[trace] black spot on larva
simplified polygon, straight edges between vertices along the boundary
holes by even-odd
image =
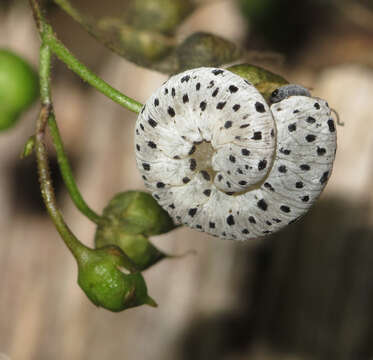
[[[316,137],[315,135],[310,134],[305,137],[305,138],[307,142],[311,142],[315,141]]]
[[[208,89],[212,88],[215,84],[213,80],[212,79],[207,87],[207,89]]]
[[[270,234],[273,232],[269,230],[265,230],[267,231],[263,231],[263,234]]]
[[[239,181],[239,185],[243,186],[247,185],[247,182],[243,180],[241,181]]]
[[[148,144],[149,147],[153,149],[157,148],[157,146],[153,141],[149,141]]]
[[[164,93],[166,96],[168,94],[168,90],[169,89],[165,88]]]
[[[147,171],[149,171],[151,167],[150,165],[146,163],[142,163],[143,169]]]
[[[230,93],[236,93],[238,91],[238,87],[237,87],[234,85],[230,85],[229,88]]]
[[[218,176],[218,181],[220,181],[224,178],[223,177],[220,173]]]
[[[142,115],[146,107],[146,104],[145,104],[142,109],[141,112]]]
[[[320,156],[324,155],[326,153],[326,149],[325,148],[317,147],[317,154]]]
[[[266,112],[265,111],[265,108],[263,104],[259,102],[256,102],[255,104],[255,108],[257,112],[262,113]]]
[[[273,218],[272,220],[277,223],[281,223],[281,220],[277,218]]]
[[[196,160],[192,158],[191,160],[190,158],[190,170],[194,171],[195,170],[197,165]]]
[[[228,170],[227,173],[229,176],[231,173],[231,171]]]
[[[186,184],[190,182],[190,178],[186,177],[185,176],[182,180],[184,184]]]
[[[172,88],[171,93],[172,97],[175,97],[176,93],[175,88]]]
[[[213,222],[209,222],[209,228],[213,229],[214,227],[215,229],[215,223]]]
[[[299,109],[298,111],[297,109],[293,111],[293,114],[299,113]]]
[[[330,118],[327,122],[329,129],[330,132],[335,132],[335,128],[334,121],[331,119]]]
[[[266,224],[269,226],[273,225],[272,224],[270,221],[266,221]]]
[[[139,135],[139,131],[140,130],[136,129],[136,135]]]
[[[147,179],[145,175],[142,175],[143,180],[145,180],[146,182]]]
[[[312,124],[316,122],[316,119],[310,116],[306,119],[306,121],[307,123]]]
[[[219,102],[216,107],[217,109],[221,110],[225,107],[226,103],[227,102]]]
[[[173,203],[168,206],[172,209],[175,209],[175,205]]]
[[[293,123],[289,125],[288,124],[288,128],[289,132],[292,132],[296,130],[296,125],[297,124]]]
[[[301,170],[305,171],[309,171],[310,170],[310,166],[306,164],[301,164],[300,167]]]
[[[206,181],[210,181],[211,180],[210,176],[208,172],[204,170],[201,170],[200,172],[203,177]]]
[[[221,235],[225,237],[226,236],[226,232],[222,232],[222,234]]]
[[[160,200],[160,197],[156,194],[154,194],[153,197],[158,200]]]
[[[189,102],[189,98],[187,94],[184,94],[182,99],[184,104],[188,102]]]
[[[247,165],[245,165],[245,169],[248,170],[249,168],[249,166]],[[251,166],[250,168],[252,168]]]
[[[249,216],[248,220],[249,220],[250,223],[255,224],[256,224],[256,221],[254,217],[253,216]]]
[[[157,182],[156,186],[158,187],[156,188],[164,188],[165,186],[166,185],[162,182]]]
[[[271,130],[270,134],[272,138],[275,136],[274,129],[271,129]]]
[[[224,71],[220,69],[216,69],[211,72],[215,75],[223,74],[224,72]]]
[[[140,123],[140,127],[143,132],[144,130],[144,128],[143,124]]]
[[[299,181],[297,183],[296,181],[295,187],[299,189],[303,188],[304,186],[303,182]]]
[[[197,210],[197,208],[191,208],[190,210],[189,208],[188,214],[192,217],[196,214]]]
[[[250,151],[247,149],[243,148],[242,150],[241,148],[241,154],[245,156],[249,156],[250,155]]]
[[[227,129],[231,127],[232,125],[232,121],[226,121],[224,125],[225,128]]]
[[[140,151],[140,145],[136,144],[136,147],[137,151]]]
[[[236,112],[240,109],[241,106],[238,104],[234,104],[236,105],[233,105],[232,109]]]
[[[258,170],[262,170],[266,168],[267,164],[267,160],[261,160],[260,162],[259,160],[258,166]]]
[[[229,215],[226,220],[226,221],[228,225],[233,226],[235,223],[233,215]]]
[[[257,204],[258,208],[259,208],[264,211],[266,211],[268,207],[268,204],[264,201],[266,200],[262,199],[258,201]]]
[[[319,181],[320,181],[321,184],[324,184],[328,179],[329,171],[325,171],[327,172],[324,172],[322,176]]]
[[[228,187],[229,188],[231,188],[231,185],[229,181],[227,181],[226,184]]]
[[[196,147],[197,146],[193,145],[188,154],[191,155],[196,151]]]
[[[198,82],[196,85],[196,90],[199,91],[201,86],[202,85]]]
[[[290,208],[288,206],[282,205],[280,208],[280,210],[286,213],[289,213],[290,212]]]
[[[320,108],[320,104],[319,103],[315,103],[314,106],[318,111]]]
[[[181,83],[186,82],[188,82],[190,80],[190,76],[188,75],[185,76],[181,78]]]
[[[270,183],[266,182],[264,183],[264,187],[270,190],[271,191],[275,191],[273,187]]]
[[[286,173],[287,171],[287,169],[285,165],[281,165],[278,167],[278,171],[281,173]]]
[[[212,96],[212,97],[216,97],[219,91],[219,88],[217,88],[213,91]]]
[[[230,154],[229,159],[232,163],[235,163],[236,162],[236,158],[232,155],[231,156]]]
[[[156,97],[154,101],[154,105],[156,108],[159,104],[159,99],[157,98]]]
[[[237,168],[237,173],[242,174],[243,174],[243,171],[239,168]]]
[[[285,155],[288,155],[292,152],[290,150],[282,148],[280,148],[279,152]]]
[[[249,230],[245,228],[245,229],[242,230],[242,233],[245,234],[249,234]]]
[[[203,100],[200,104],[200,109],[203,111],[206,109],[207,103],[204,101]]]
[[[235,136],[236,141],[237,140],[241,140],[241,136]]]
[[[250,126],[250,124],[244,124],[240,126],[241,130],[243,128],[248,128],[246,127]]]
[[[173,117],[176,115],[175,110],[171,107],[169,106],[167,111],[170,116]]]
[[[172,158],[178,160],[181,158],[177,155],[176,155]]]
[[[300,199],[304,202],[308,202],[309,200],[309,196],[305,195],[307,196],[304,196]]]
[[[258,131],[257,131],[255,132],[254,133],[254,134],[252,138],[254,140],[261,140],[262,138],[262,132]]]
[[[211,190],[209,189],[207,189],[203,191],[203,194],[208,197],[211,195]]]
[[[195,226],[197,229],[202,229],[202,226],[198,224]]]

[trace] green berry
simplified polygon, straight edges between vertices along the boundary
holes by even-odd
[[[27,62],[19,56],[8,50],[0,49],[0,130],[4,130],[14,125],[22,113],[29,108],[32,103],[37,99],[39,90],[38,79],[37,74]]]
[[[141,273],[137,271],[126,255],[117,246],[108,246],[103,248],[94,250],[88,249],[78,257],[78,283],[87,296],[95,305],[114,312],[118,312],[133,307],[144,305],[157,306],[154,300],[148,295],[146,285]]]
[[[100,223],[97,228],[95,239],[96,248],[111,244],[119,246],[136,266],[140,270],[144,270],[167,256],[166,254],[156,248],[148,239],[149,236],[156,235],[168,232],[176,227],[167,212],[160,207],[150,194],[138,191],[129,191],[115,195],[104,210]]]

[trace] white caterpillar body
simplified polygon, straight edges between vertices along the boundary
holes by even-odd
[[[327,103],[322,99],[305,96],[291,96],[269,106],[255,87],[244,79],[226,70],[211,68],[200,68],[187,71],[172,77],[149,98],[137,120],[135,132],[136,160],[146,185],[156,199],[175,221],[222,238],[242,240],[261,236],[275,232],[304,215],[321,193],[331,173],[336,149],[336,137],[335,126]]]

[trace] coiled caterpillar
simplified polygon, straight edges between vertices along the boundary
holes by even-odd
[[[176,222],[222,238],[242,240],[258,237],[275,232],[304,215],[321,193],[331,174],[336,148],[336,130],[327,101],[309,95],[306,89],[299,94],[294,85],[273,93],[273,104],[268,105],[257,89],[249,82],[227,70],[212,68],[198,68],[173,76],[158,89],[147,101],[137,119],[135,133],[136,161],[146,185],[154,197]]]

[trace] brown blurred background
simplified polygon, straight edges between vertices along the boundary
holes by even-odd
[[[197,30],[209,31],[235,41],[250,50],[277,51],[285,59],[264,65],[294,82],[311,88],[314,95],[326,98],[346,125],[338,128],[338,151],[333,175],[320,201],[303,220],[277,235],[258,241],[244,244],[220,240],[185,228],[153,239],[157,246],[168,252],[179,253],[195,248],[199,255],[161,262],[144,273],[151,296],[158,302],[159,308],[142,307],[116,314],[94,307],[76,284],[77,271],[75,263],[55,231],[41,203],[33,159],[19,160],[19,154],[26,139],[33,131],[37,106],[30,110],[14,129],[0,135],[0,359],[6,355],[15,360],[38,359],[105,359],[114,358],[148,360],[219,359],[223,360],[320,359],[373,360],[373,193],[372,189],[373,149],[373,9],[370,1],[278,1],[273,11],[257,17],[243,12],[237,1],[199,0],[202,5],[180,28],[177,35],[180,40]],[[53,95],[57,118],[82,193],[92,207],[99,212],[116,192],[132,189],[145,189],[135,166],[132,135],[136,117],[84,84],[62,64],[56,61],[53,70]],[[88,35],[57,7],[50,6],[50,17],[58,36],[81,60],[111,84],[133,98],[143,101],[168,77],[134,65],[111,53]],[[0,47],[7,47],[24,56],[36,66],[39,42],[26,1],[0,1]],[[51,160],[58,200],[72,229],[85,244],[92,245],[95,227],[73,207],[59,178],[55,158],[52,152]],[[75,0],[75,4],[97,13],[120,6],[124,0],[111,1]],[[270,9],[272,1],[261,1]]]

